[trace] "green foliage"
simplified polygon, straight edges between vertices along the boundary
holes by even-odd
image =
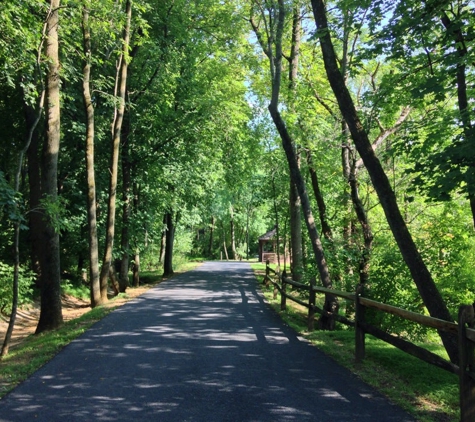
[[[18,195],[15,191],[5,179],[4,173],[0,171],[0,214],[4,214],[10,220],[14,221],[18,220],[22,218],[18,209]]]
[[[0,312],[4,314],[10,314],[13,297],[13,276],[14,270],[12,266],[0,261]],[[33,296],[33,283],[36,277],[33,272],[20,266],[19,271],[18,286],[19,284],[18,299],[18,304],[19,306],[31,303]]]
[[[63,230],[67,230],[70,226],[70,212],[67,206],[67,200],[59,195],[55,199],[51,196],[47,196],[40,201],[40,206],[49,224],[51,224],[55,231],[59,233]]]

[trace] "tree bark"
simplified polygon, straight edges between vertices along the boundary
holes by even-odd
[[[369,279],[370,258],[372,249],[373,240],[373,236],[370,223],[363,203],[359,195],[358,184],[356,176],[356,172],[355,165],[353,164],[348,182],[350,186],[351,195],[353,206],[362,229],[364,244],[363,250],[360,257],[359,264],[359,282],[364,287]]]
[[[164,264],[164,272],[163,276],[168,277],[174,274],[173,265],[173,249],[174,243],[175,225],[173,219],[173,214],[171,211],[166,214],[167,229],[166,232],[166,242]]]
[[[302,230],[301,217],[301,203],[296,186],[290,180],[290,191],[289,195],[290,209],[290,242],[292,254],[292,263],[291,270],[293,279],[298,282],[302,281],[303,271]],[[301,32],[301,15],[299,6],[295,5],[292,12],[292,27],[291,50],[289,60],[289,92],[291,108],[293,112],[296,96],[296,90],[298,74],[298,67],[300,50]],[[300,155],[296,153],[298,165],[300,166]],[[295,150],[298,147],[294,145]]]
[[[137,249],[134,255],[133,272],[133,283],[135,287],[139,287],[140,283],[140,254],[138,250]]]
[[[276,128],[280,136],[287,159],[290,171],[292,181],[295,185],[300,196],[304,217],[315,257],[321,281],[324,287],[331,288],[332,285],[328,268],[320,238],[315,224],[305,183],[299,169],[293,146],[293,141],[281,116],[278,110],[281,82],[283,52],[282,51],[282,41],[285,19],[285,11],[286,7],[283,0],[278,0],[278,4],[275,12],[276,15],[272,17],[275,21],[275,32],[269,40],[269,46],[264,45],[262,37],[257,26],[251,16],[250,22],[263,49],[269,60],[272,82],[271,100],[268,108]],[[325,303],[324,307],[325,313],[321,318],[319,322],[320,328],[327,329],[333,329],[335,323],[332,317],[333,314],[338,312],[339,307],[337,298],[333,295],[327,294],[325,298]],[[272,41],[274,42],[275,50],[275,55],[272,49]]]
[[[89,241],[89,271],[90,293],[91,307],[100,306],[103,302],[101,295],[99,272],[99,250],[97,232],[97,213],[96,190],[94,160],[95,124],[94,108],[91,96],[90,84],[91,68],[91,37],[89,23],[89,10],[85,2],[83,5],[83,19],[82,23],[83,35],[83,48],[85,57],[83,71],[83,100],[86,116],[86,152],[85,156],[86,166],[87,192],[88,239]]]
[[[291,263],[292,262],[291,272],[293,280],[299,282],[302,280],[303,272],[302,235],[301,212],[301,202],[295,185],[291,180],[290,185],[290,194],[289,192],[290,200],[290,240],[292,255]]]
[[[20,216],[16,215],[13,223],[14,229],[13,247],[14,257],[14,268],[12,292],[12,308],[8,325],[1,351],[1,355],[2,357],[7,355],[9,350],[10,342],[17,316],[19,293],[20,250],[20,233],[21,223]],[[20,181],[24,158],[31,144],[33,137],[36,137],[36,127],[42,115],[43,110],[44,90],[41,94],[38,109],[37,108],[35,118],[27,122],[28,133],[26,137],[25,144],[19,155],[18,162],[18,166],[15,175],[14,191],[19,193],[20,185]],[[17,211],[19,213],[18,205],[16,205]],[[31,114],[29,117],[33,117]]]
[[[132,167],[130,157],[129,145],[130,123],[130,110],[126,110],[124,120],[122,134],[122,153],[121,157],[122,165],[122,201],[123,199],[122,216],[121,245],[122,257],[119,278],[119,289],[121,293],[124,293],[129,285],[129,277],[128,279],[130,262],[130,237],[129,228],[132,209],[132,200],[131,196],[132,184],[132,179],[131,175]]]
[[[47,127],[42,159],[42,199],[48,202],[57,203],[57,184],[58,158],[60,142],[60,73],[58,32],[60,0],[50,0],[50,11],[47,21],[47,37],[45,47],[45,54],[48,64],[48,69],[46,83],[46,106],[47,114],[46,123]],[[56,230],[51,215],[46,215],[41,241],[43,247],[41,255],[41,304],[40,317],[36,330],[36,334],[49,330],[56,329],[63,324],[61,297],[60,250],[59,234]]]
[[[327,241],[332,242],[333,234],[327,218],[326,205],[321,191],[317,173],[314,167],[312,159],[311,153],[308,149],[307,154],[307,161],[313,189],[314,194],[317,204],[322,231],[324,237]]]
[[[213,257],[213,242],[215,223],[215,217],[213,216],[211,217],[210,234],[208,250],[208,255],[209,257]]]
[[[167,223],[167,213],[165,213],[163,219],[163,227],[162,231],[160,248],[159,263],[160,265],[164,265],[165,257],[166,243]]]
[[[238,259],[237,255],[235,237],[235,233],[234,214],[234,210],[232,204],[230,207],[230,230],[231,244],[231,248],[233,259],[233,260],[237,260]]]
[[[37,277],[35,282],[37,287],[40,288],[41,278],[41,270],[40,257],[42,252],[41,237],[41,229],[43,225],[43,220],[42,215],[39,210],[40,206],[41,192],[41,176],[39,150],[40,142],[39,132],[34,130],[30,145],[27,151],[29,195],[29,207],[32,211],[28,214],[29,222],[29,230],[28,234],[31,247],[31,268],[35,273]],[[26,127],[31,128],[35,120],[34,111],[30,106],[25,105]]]
[[[431,316],[449,321],[453,320],[409,232],[401,213],[393,190],[380,162],[374,152],[366,132],[357,114],[353,101],[338,67],[335,53],[327,21],[325,5],[323,0],[312,0],[312,6],[327,76],[340,108],[342,114],[348,126],[357,150],[361,157],[370,176],[386,216],[388,222],[402,255],[409,269],[423,301]],[[451,361],[456,363],[458,359],[458,349],[456,341],[450,336],[441,332],[440,335]]]
[[[118,95],[119,105],[116,109],[113,125],[111,150],[110,178],[108,207],[106,229],[106,239],[100,278],[101,296],[103,301],[107,301],[107,288],[110,268],[112,261],[114,237],[115,235],[115,225],[116,203],[118,170],[119,150],[122,125],[125,109],[128,63],[130,39],[130,30],[132,10],[131,0],[126,0],[126,14],[127,18],[123,38],[123,48],[120,61],[120,66],[118,75],[119,89]]]

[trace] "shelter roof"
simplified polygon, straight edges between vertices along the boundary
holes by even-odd
[[[275,228],[271,230],[264,234],[257,239],[261,240],[271,240],[275,238],[277,230]]]

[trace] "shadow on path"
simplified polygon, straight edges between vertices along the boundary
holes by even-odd
[[[386,421],[409,422],[413,419],[298,336],[282,322],[264,303],[249,265],[245,263],[207,262],[195,270],[165,282],[110,314],[69,345],[50,362],[0,401],[0,421],[216,421]]]

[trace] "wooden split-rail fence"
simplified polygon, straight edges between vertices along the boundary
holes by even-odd
[[[271,283],[274,287],[274,300],[279,292],[281,296],[281,309],[286,310],[286,300],[289,299],[308,309],[308,330],[313,331],[315,322],[315,313],[324,314],[324,310],[316,306],[316,294],[329,294],[355,303],[355,318],[352,320],[341,315],[331,315],[335,320],[355,328],[355,356],[356,362],[361,362],[365,356],[365,334],[370,334],[428,363],[455,374],[459,376],[460,404],[460,422],[475,422],[475,416],[475,322],[474,305],[463,305],[459,307],[458,324],[419,314],[363,297],[360,289],[353,293],[299,283],[286,276],[285,272],[281,273],[272,269],[267,261],[264,282],[267,286]],[[368,323],[365,319],[365,311],[368,307],[398,316],[412,322],[457,336],[459,348],[459,365],[454,364],[431,352],[408,341],[388,333]],[[287,288],[288,284],[294,287],[293,288],[308,292],[308,303],[288,293]]]

